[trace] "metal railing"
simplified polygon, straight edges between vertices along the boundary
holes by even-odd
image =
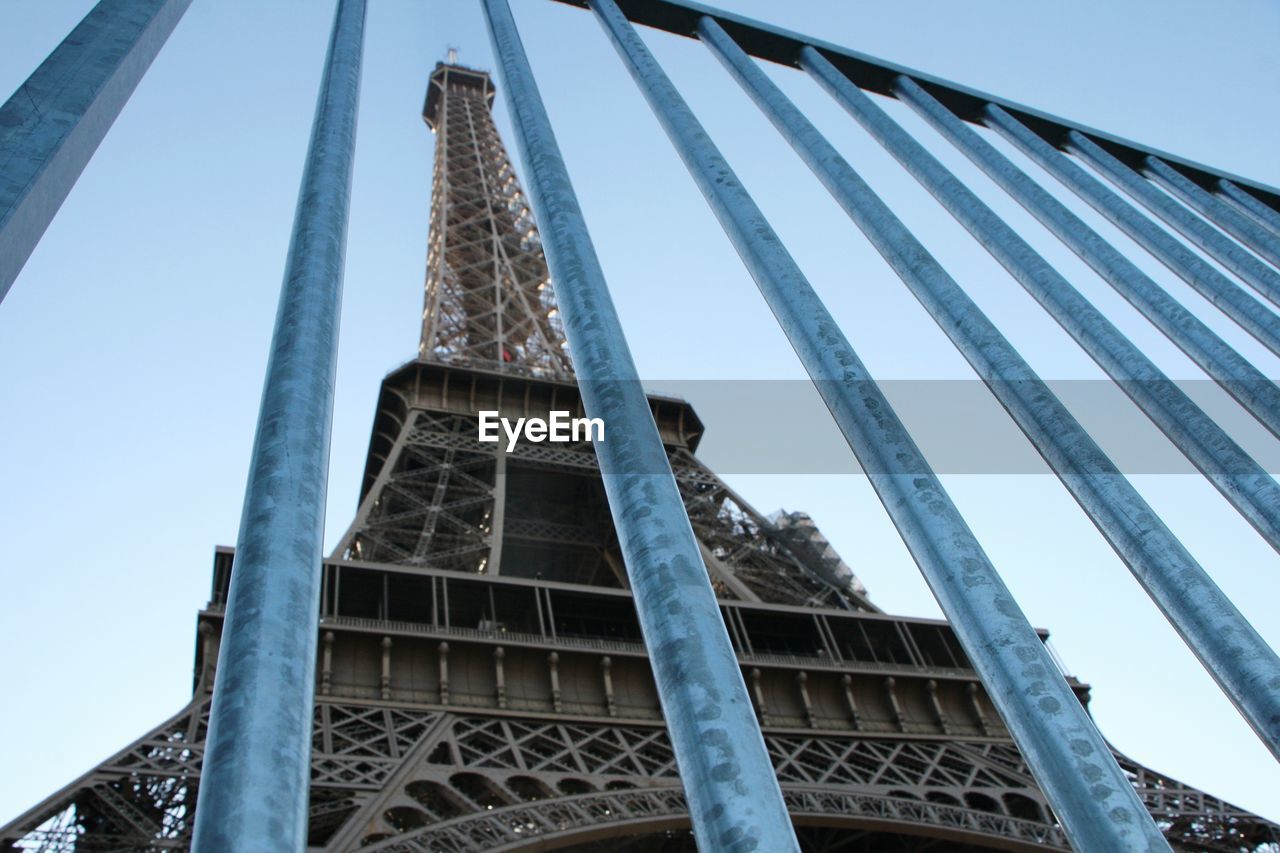
[[[1278,355],[1280,322],[1250,291],[1280,305],[1280,196],[1277,191],[833,45],[683,0],[563,0],[592,10],[731,240],[864,468],[1076,849],[1167,850],[1162,834],[918,447],[765,217],[632,26],[638,22],[704,41],[766,114],[978,372],[1272,752],[1280,757],[1280,660],[969,296],[756,64],[757,57],[806,70],[954,216],[1122,387],[1273,547],[1280,550],[1280,490],[1275,481],[1002,219],[874,104],[867,91],[896,98],[909,105],[1076,253],[1271,431],[1280,437],[1280,389],[1125,255],[982,138],[975,127],[1001,135]],[[295,224],[229,600],[197,817],[196,844],[212,849],[303,849],[304,841],[327,449],[364,11],[363,0],[340,0]],[[782,793],[774,778],[738,663],[507,1],[482,0],[587,413],[605,420],[611,439],[596,450],[699,843],[707,849],[753,841],[757,850],[797,849]],[[108,127],[188,4],[185,0],[103,1],[0,110],[0,157],[6,179],[0,201],[0,299]],[[271,491],[284,482],[294,491],[284,502]]]

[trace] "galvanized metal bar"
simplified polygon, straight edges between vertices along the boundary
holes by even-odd
[[[1063,242],[1174,343],[1272,433],[1280,438],[1280,388],[1207,326],[1062,204],[909,78],[902,77],[895,86],[899,96]]]
[[[859,122],[985,247],[1147,415],[1272,546],[1280,550],[1280,485],[1128,338],[990,208],[859,91],[860,98],[851,95]],[[899,84],[901,97],[1040,220],[1140,309],[1158,311],[1174,333],[1210,334],[1199,322],[1058,201],[908,78]],[[1276,389],[1262,374],[1245,383],[1223,383],[1248,402],[1258,387]],[[815,73],[822,73],[819,60],[814,60]],[[1280,403],[1279,388],[1270,401]]]
[[[1272,233],[1193,182],[1157,157],[1149,156],[1145,159],[1145,174],[1151,179],[1187,205],[1275,266],[1280,266],[1280,240]]]
[[[604,419],[606,438],[594,443],[634,598],[700,850],[798,851],[799,847],[753,709],[704,564],[580,208],[506,0],[482,0],[519,149],[528,170],[528,186],[587,414]]]
[[[904,74],[927,84],[950,109],[969,120],[975,120],[987,103],[998,103],[1053,144],[1059,144],[1069,130],[1076,129],[1103,143],[1126,163],[1137,165],[1143,156],[1154,154],[1206,184],[1219,178],[1228,178],[1274,204],[1280,204],[1280,190],[1186,159],[1020,104],[894,62],[728,11],[690,0],[622,0],[621,7],[631,22],[685,37],[694,35],[699,18],[709,15],[722,24],[751,56],[794,68],[799,50],[808,44],[820,50],[862,89],[890,95],[893,78]],[[558,0],[566,5],[588,8],[588,0]]]
[[[1173,625],[1269,748],[1280,758],[1280,660],[1075,419],[967,295],[939,266],[929,264],[923,247],[900,236],[894,251],[903,259],[894,267],[1025,433]],[[889,151],[1010,270],[1043,293],[1042,304],[1059,300],[1086,313],[1092,307],[1082,300],[1070,300],[1070,285],[1042,286],[1054,279],[1030,274],[1036,264],[1047,267],[1007,226],[1000,228],[990,221],[995,215],[816,50],[804,48],[799,62]],[[879,229],[887,212],[851,169],[838,171],[829,157],[823,159],[824,178],[853,217]],[[1101,335],[1106,330],[1097,323],[1080,327],[1081,335]],[[1094,310],[1085,320],[1101,318]]]
[[[1257,222],[1268,227],[1276,234],[1280,234],[1280,212],[1265,204],[1257,198],[1226,178],[1219,178],[1216,182],[1221,195],[1237,205],[1240,209],[1253,216]]]
[[[0,108],[0,301],[4,298],[61,205],[137,85],[192,0],[101,0]]]
[[[925,186],[1074,338],[1275,549],[1280,550],[1280,489],[1275,480],[1098,310],[994,212],[861,93],[847,94],[861,123]],[[898,87],[903,98],[1136,306],[1179,341],[1186,338],[1213,354],[1219,367],[1245,373],[1246,378],[1218,381],[1266,425],[1280,431],[1279,389],[1128,261],[1113,247],[911,80],[903,78]]]
[[[345,247],[357,115],[365,10],[365,0],[338,0],[294,222],[257,427],[225,617],[195,821],[193,848],[198,851],[301,851],[306,848],[323,531]]]
[[[909,78],[901,77],[896,86],[897,95],[1046,227],[1173,342],[1271,432],[1280,437],[1280,388],[1146,275],[1137,266],[1019,168]],[[950,197],[961,215],[980,201],[967,190]],[[1004,231],[1015,241],[1020,255],[1034,263],[1039,256],[1007,226]],[[1123,346],[1129,341],[1116,329],[1115,346]],[[982,243],[995,251],[1005,243]],[[988,210],[987,220],[999,220]],[[1140,357],[1136,346],[1127,348]]]
[[[996,131],[1150,253],[1275,354],[1280,355],[1280,319],[1242,287],[1217,270],[1181,241],[1157,225],[1067,156],[1050,145],[1003,109],[993,104],[986,108],[985,124]]]
[[[1066,149],[1106,176],[1133,198],[1184,236],[1191,243],[1204,251],[1274,304],[1280,305],[1280,274],[1243,247],[1183,207],[1131,168],[1084,135],[1074,130],[1067,134]]]
[[[917,562],[1018,743],[1075,843],[1083,849],[1168,849],[1100,737],[965,522],[861,361],[769,224],[646,47],[611,0],[592,0],[592,7],[788,337]]]

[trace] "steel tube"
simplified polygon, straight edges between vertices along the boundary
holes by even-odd
[[[191,0],[101,0],[0,108],[0,274],[0,301],[4,298],[61,205],[137,85],[190,4]]]
[[[899,96],[1094,270],[1259,421],[1280,438],[1280,388],[1242,356],[1062,204],[909,78],[899,77],[895,87]]]
[[[967,295],[943,270],[920,262],[923,249],[904,242],[904,280],[991,389],[1187,643],[1268,747],[1280,758],[1280,660],[1087,433]],[[1020,250],[1025,246],[1011,229],[993,227],[992,214],[957,180],[814,49],[803,48],[799,62],[954,215],[971,228],[978,240],[998,257],[1011,259],[1007,266],[1029,282],[1048,281],[1027,274],[1035,264],[1046,267],[1044,260]],[[870,212],[855,215],[874,225],[876,209],[852,169],[830,179],[854,210],[864,204]],[[1069,295],[1069,284],[1045,293],[1060,300]],[[1089,334],[1105,331],[1095,324]],[[1081,300],[1080,311],[1090,307]]]
[[[345,245],[357,115],[365,9],[364,0],[339,0],[331,37],[293,227],[257,427],[225,617],[196,813],[193,849],[201,851],[303,851],[306,846],[323,532]]]
[[[700,850],[798,851],[798,843],[695,538],[564,163],[506,0],[484,0],[483,5],[519,149],[529,172],[528,186],[587,414],[604,419],[607,438],[594,444],[642,628]]]
[[[1280,305],[1280,274],[1235,242],[1170,198],[1150,182],[1078,131],[1072,130],[1067,133],[1067,150],[1079,157],[1122,189],[1129,195],[1188,239],[1190,243],[1204,251],[1276,305]]]
[[[1144,159],[1146,175],[1208,220],[1274,265],[1280,267],[1280,239],[1268,230],[1190,180],[1159,158],[1149,155]]]
[[[912,553],[1028,761],[1053,802],[1057,814],[1082,849],[1168,849],[1097,732],[949,497],[860,360],[765,218],[635,32],[611,0],[592,0],[592,7],[774,313]]]
[[[858,105],[860,121],[1013,276],[1099,365],[1270,544],[1280,550],[1280,485],[1136,346],[989,207],[864,96]],[[1135,304],[1160,311],[1174,332],[1213,335],[1101,237],[921,88],[905,78],[898,84],[903,98],[987,174]],[[1280,405],[1280,391],[1258,371],[1250,380],[1221,383],[1252,411],[1252,406]],[[1263,418],[1275,421],[1280,411],[1261,411]],[[1216,341],[1238,361],[1244,361],[1224,343]]]
[[[1176,238],[1157,225],[1067,156],[1053,147],[1000,107],[993,104],[986,107],[984,123],[1001,135],[1155,257],[1275,354],[1280,355],[1280,319],[1242,287],[1231,280]]]
[[[1217,183],[1219,191],[1224,197],[1229,199],[1241,209],[1254,217],[1256,221],[1268,227],[1276,234],[1280,234],[1280,212],[1267,205],[1226,178],[1218,178]]]

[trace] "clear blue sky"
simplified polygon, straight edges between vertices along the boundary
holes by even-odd
[[[330,2],[196,0],[0,308],[0,521],[6,613],[0,624],[0,732],[0,820],[7,820],[178,710],[189,695],[196,611],[207,599],[213,545],[233,544],[271,325],[332,6]],[[1262,0],[1047,4],[1014,2],[778,3],[726,0],[726,6],[1277,186],[1280,7]],[[636,90],[589,14],[543,0],[513,3],[643,376],[660,389],[682,379],[801,379],[802,370]],[[1280,818],[1280,771],[1057,482],[1046,476],[947,476],[946,484],[1034,623],[1051,629],[1057,652],[1094,690],[1091,708],[1110,741],[1136,759],[1274,819]],[[467,64],[493,67],[478,8],[473,2],[371,2],[346,282],[328,521],[330,544],[351,520],[380,377],[416,351],[428,216],[432,139],[418,116],[428,74],[450,45]],[[700,44],[645,34],[877,376],[898,379],[972,379],[971,371],[867,244]],[[919,188],[806,78],[782,68],[773,73],[1047,377],[1094,380],[1103,374]],[[931,616],[937,608],[867,484],[856,475],[728,476],[760,510],[807,509],[887,611]],[[1272,644],[1280,646],[1280,559],[1199,477],[1137,476],[1142,492]],[[1194,366],[956,154],[933,147],[1176,378],[1203,378]],[[8,0],[0,6],[0,97],[12,91],[91,6],[89,0]],[[1139,253],[1133,256],[1273,377],[1280,364]],[[738,424],[708,416],[707,454]],[[1239,436],[1273,454],[1277,443],[1245,422]],[[1231,412],[1219,391],[1201,388],[1209,405]],[[913,115],[891,104],[892,113],[929,138]],[[769,410],[768,385],[754,384],[755,404]],[[1132,429],[1160,444],[1156,431],[1134,419]]]

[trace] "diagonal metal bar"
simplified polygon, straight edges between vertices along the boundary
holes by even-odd
[[[1272,546],[1280,550],[1280,485],[1131,341],[988,206],[867,98],[841,89],[838,96],[849,99],[855,117],[984,246],[1104,370]],[[1136,305],[1162,311],[1174,332],[1212,337],[1212,333],[1058,201],[913,82],[903,77],[899,87],[903,98],[1076,252],[1083,256]],[[1217,346],[1257,375],[1223,383],[1251,411],[1256,410],[1280,431],[1280,390],[1222,342]],[[813,70],[827,86],[827,70],[815,55]]]
[[[1074,130],[1067,133],[1067,150],[1084,160],[1157,216],[1272,302],[1280,306],[1280,274],[1244,248],[1171,198],[1129,166],[1082,134]]]
[[[4,298],[61,205],[137,85],[190,4],[191,0],[101,0],[0,108],[0,301]]]
[[[1126,163],[1138,168],[1146,155],[1153,155],[1173,164],[1205,187],[1224,177],[1247,188],[1266,203],[1280,208],[1280,190],[1154,149],[1054,115],[949,81],[869,54],[691,0],[618,0],[620,8],[633,23],[662,30],[682,37],[693,37],[700,18],[707,15],[718,21],[751,56],[796,68],[799,50],[808,45],[819,49],[862,89],[889,95],[895,77],[905,75],[927,84],[949,108],[967,120],[977,121],[987,103],[999,104],[1052,144],[1062,144],[1068,132],[1075,129],[1098,141]],[[589,0],[558,0],[568,5],[586,8]]]
[[[317,650],[323,529],[345,247],[358,103],[365,10],[365,0],[338,0],[296,212],[258,422],[227,605],[195,822],[193,849],[200,851],[302,851],[307,845],[311,739]]]
[[[1271,432],[1280,438],[1280,388],[1092,229],[909,78],[902,77],[895,86],[899,98],[908,104],[1103,278]]]
[[[1145,170],[1146,175],[1194,210],[1275,266],[1280,266],[1280,238],[1190,180],[1168,164],[1153,155],[1145,159]]]
[[[520,150],[529,171],[530,196],[552,275],[587,414],[604,419],[608,437],[594,443],[612,513],[699,845],[702,849],[799,850],[796,838],[696,541],[585,223],[506,0],[482,0]]]
[[[1196,655],[1268,747],[1280,758],[1280,660],[1087,433],[955,282],[942,272],[906,268],[912,275],[904,280],[1009,412]],[[1013,257],[1022,241],[1006,225],[1002,230],[978,215],[988,209],[816,50],[804,48],[800,63],[876,138],[962,222],[983,225],[974,234],[998,256]],[[833,183],[854,207],[854,194],[863,185],[852,170]],[[1138,388],[1173,388],[1170,384],[1138,382],[1120,383]],[[1049,295],[1063,298],[1071,289],[1068,285]],[[1021,258],[1014,270],[1035,262],[1030,258]]]
[[[860,360],[769,224],[656,61],[611,0],[592,0],[592,7],[784,330],[904,539],[1022,749],[1036,768],[1058,814],[1084,849],[1147,850],[1168,848],[1129,784],[1111,758],[1107,748],[953,503]]]
[[[987,107],[985,123],[1076,194],[1185,281],[1205,298],[1230,317],[1276,355],[1280,355],[1280,319],[1242,287],[1220,272],[1181,241],[1157,225],[1067,156],[1033,133],[1001,107],[992,104]]]
[[[1241,209],[1253,216],[1256,221],[1267,226],[1276,234],[1280,234],[1280,213],[1264,204],[1254,196],[1226,178],[1218,178],[1217,184],[1220,194],[1229,199]]]

